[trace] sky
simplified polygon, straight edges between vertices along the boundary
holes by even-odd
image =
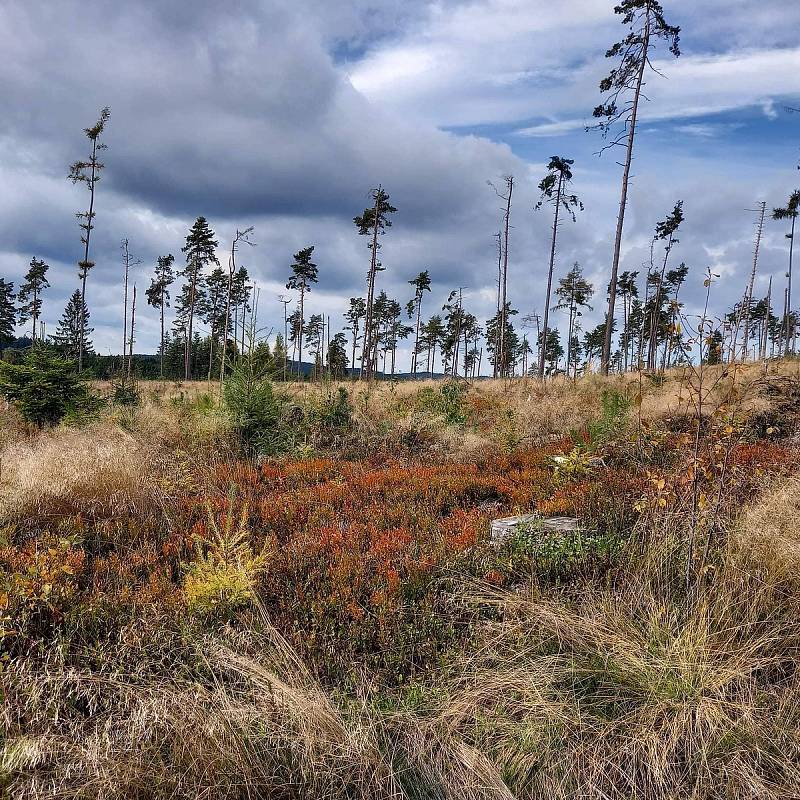
[[[186,233],[196,216],[206,216],[217,235],[223,266],[234,231],[253,225],[255,246],[239,254],[260,289],[259,325],[280,330],[292,254],[312,244],[320,278],[307,300],[306,312],[331,314],[333,329],[342,328],[349,297],[364,295],[369,253],[352,220],[369,204],[370,188],[382,183],[398,210],[382,246],[378,288],[404,303],[414,294],[407,282],[427,268],[434,282],[422,313],[438,313],[451,288],[464,287],[464,305],[484,321],[496,307],[496,241],[503,205],[490,185],[513,173],[516,181],[509,246],[509,297],[520,318],[543,310],[551,220],[548,210],[535,210],[540,182],[552,154],[575,159],[573,187],[586,209],[560,228],[556,278],[578,261],[599,291],[584,327],[601,322],[620,192],[620,152],[604,152],[600,133],[584,130],[601,98],[597,85],[610,69],[605,50],[625,33],[611,0],[234,0],[227,1],[5,0],[0,5],[0,186],[0,275],[19,284],[33,255],[51,264],[43,317],[51,334],[78,280],[76,263],[83,255],[75,212],[86,211],[87,191],[67,181],[69,164],[88,155],[84,128],[94,123],[103,105],[111,108],[92,242],[94,267],[86,287],[97,352],[118,353],[122,342],[122,238],[140,261],[133,276],[142,298],[157,257],[172,252],[180,265]],[[654,226],[682,199],[686,219],[672,257],[691,267],[684,293],[687,314],[699,313],[706,268],[720,276],[712,288],[712,304],[720,313],[742,296],[751,268],[757,203],[782,206],[800,182],[800,114],[786,110],[800,105],[800,5],[783,0],[664,0],[668,21],[682,28],[679,60],[660,48],[646,84],[620,269],[644,270]],[[764,295],[770,276],[782,296],[787,258],[786,224],[767,221],[755,295]],[[141,304],[137,311],[137,352],[155,352],[159,335],[158,312]],[[401,369],[410,361],[407,347],[398,355]]]

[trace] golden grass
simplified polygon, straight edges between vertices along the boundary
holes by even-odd
[[[698,595],[687,602],[681,591],[681,549],[669,551],[663,542],[652,542],[651,551],[614,577],[614,586],[584,586],[577,597],[493,591],[481,597],[501,612],[502,620],[489,626],[439,712],[439,724],[452,736],[462,737],[490,758],[516,798],[592,798],[787,798],[800,792],[800,678],[797,673],[800,632],[796,611],[800,594],[790,594],[771,566],[781,562],[759,563],[760,575],[750,573],[757,559],[732,551],[723,555]],[[739,533],[748,542],[752,534],[746,523]],[[764,502],[782,502],[780,495]]]
[[[82,663],[102,663],[102,670],[75,667],[56,643],[37,659],[20,659],[3,666],[4,705],[0,711],[0,796],[121,799],[257,798],[505,800],[619,800],[625,799],[772,800],[800,796],[800,578],[800,477],[770,487],[719,544],[694,595],[684,596],[684,538],[677,522],[637,530],[629,552],[608,576],[585,578],[565,589],[532,584],[512,590],[469,586],[470,600],[491,616],[478,627],[475,641],[426,686],[424,711],[386,711],[369,679],[336,688],[319,683],[260,612],[217,630],[176,629],[153,614],[133,624],[107,652],[97,645]],[[0,424],[0,522],[74,515],[111,516],[149,502],[177,449],[193,450],[195,481],[225,443],[226,423],[219,411],[194,408],[215,385],[141,384],[145,404],[135,411],[118,411],[83,429],[62,428],[28,437],[10,416]],[[686,375],[673,370],[660,385],[632,376],[538,381],[477,381],[470,394],[482,424],[467,432],[408,410],[414,395],[433,381],[347,386],[352,392],[357,428],[366,452],[373,441],[393,457],[411,433],[422,436],[428,452],[468,458],[470,453],[568,433],[597,418],[605,388],[641,398],[641,418],[648,421],[690,412]],[[769,402],[758,391],[763,365],[748,365],[732,373],[709,402],[720,402],[734,380],[745,411],[762,410]],[[767,374],[798,379],[799,362],[768,363]],[[315,397],[319,386],[289,386],[297,396]],[[711,386],[723,369],[712,368]]]
[[[2,464],[0,503],[0,519],[6,522],[59,517],[81,514],[92,517],[109,516],[130,511],[152,491],[153,465],[156,448],[143,443],[115,425],[107,423],[98,423],[83,429],[60,428],[8,444],[0,453]]]

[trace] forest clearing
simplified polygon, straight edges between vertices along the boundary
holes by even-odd
[[[658,379],[628,376],[482,382],[312,385],[277,390],[250,409],[273,416],[272,456],[244,458],[246,427],[210,384],[154,384],[135,405],[110,403],[92,419],[30,434],[14,414],[4,415],[0,431],[3,742],[0,783],[9,797],[196,797],[443,798],[626,797],[790,797],[800,788],[798,565],[800,363],[788,362],[674,371]],[[534,522],[499,544],[488,537],[491,520],[518,513],[579,518],[579,530],[543,537]]]
[[[799,208],[800,4],[779,0],[324,0],[196,0],[6,0],[0,3],[0,179],[0,697],[0,800],[789,800],[800,793],[800,313],[793,276]]]

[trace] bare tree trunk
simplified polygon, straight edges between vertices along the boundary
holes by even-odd
[[[792,278],[793,256],[793,248],[797,217],[793,216],[790,236],[789,263],[787,277],[786,301],[785,324],[786,349],[785,352],[788,356],[790,339],[793,339],[794,325],[790,323],[792,309],[791,308]]]
[[[421,310],[422,294],[420,291],[417,301],[417,307],[415,331],[415,341],[414,350],[412,356],[412,377],[416,378],[417,370],[418,355],[419,343],[419,337],[421,317]]]
[[[36,340],[37,330],[38,314],[36,310],[38,306],[38,286],[34,280],[33,291],[32,320],[32,344],[35,344]]]
[[[190,380],[191,374],[192,339],[194,310],[196,295],[196,276],[193,275],[190,288],[189,307],[188,323],[186,337],[185,360],[184,366],[185,370],[185,380]]]
[[[163,280],[161,284],[160,320],[161,328],[160,368],[160,377],[163,381],[164,373],[164,360],[165,338],[164,309],[165,297],[165,290]]]
[[[132,372],[132,361],[134,349],[135,318],[136,300],[136,286],[134,283],[131,312],[130,338],[129,343],[129,354],[127,368],[127,379],[130,380]]]
[[[355,378],[356,352],[358,333],[359,328],[357,319],[353,319],[353,331],[352,354],[351,365],[353,372],[352,378]]]
[[[498,250],[498,262],[497,285],[497,315],[498,325],[495,334],[494,350],[495,352],[495,361],[493,371],[493,378],[498,378],[500,343],[500,317],[502,284],[502,257],[503,253],[502,236],[501,232],[497,232]]]
[[[368,379],[372,377],[373,354],[371,345],[373,321],[373,311],[374,289],[377,266],[377,260],[380,200],[381,196],[381,187],[380,183],[375,194],[374,219],[370,267],[368,277],[368,289],[365,321],[361,376],[363,379],[365,371]]]
[[[510,213],[514,181],[513,176],[509,176],[507,180],[508,191],[506,211],[504,221],[503,271],[502,274],[502,300],[500,312],[500,353],[501,375],[505,373],[506,369],[505,344],[505,336],[507,305],[507,283],[508,261],[508,245],[509,235]]]
[[[87,222],[86,235],[84,241],[85,246],[84,255],[84,266],[82,270],[79,349],[78,362],[78,372],[82,370],[85,345],[85,334],[86,322],[85,318],[86,298],[86,283],[89,260],[89,248],[90,236],[93,225],[93,210],[96,180],[96,162],[97,142],[95,138],[92,145],[91,170],[91,178],[89,183],[90,195],[90,202]]]
[[[648,62],[648,54],[651,31],[650,13],[648,12],[642,45],[642,54],[630,116],[625,159],[612,265],[603,348],[601,359],[601,372],[605,375],[609,373],[617,283],[625,215],[638,113],[645,68]]]
[[[302,348],[303,340],[304,314],[304,289],[301,283],[300,290],[300,301],[299,305],[300,311],[299,339],[298,352],[298,377],[300,377],[302,372],[302,362],[303,352]]]
[[[235,237],[231,246],[231,252],[229,258],[229,271],[226,295],[226,306],[222,336],[222,347],[220,371],[219,383],[220,387],[219,391],[221,396],[223,391],[227,348],[227,338],[230,322],[231,296],[233,277],[235,266],[235,251],[237,238]]]
[[[766,202],[762,201],[760,205],[759,218],[754,249],[753,265],[746,295],[744,311],[745,317],[744,337],[743,346],[743,360],[746,361],[748,357],[753,292],[761,243],[766,207]]]
[[[125,365],[127,345],[128,327],[127,315],[128,307],[128,293],[129,263],[128,239],[124,239],[122,243],[123,251],[124,275],[124,303],[123,326],[123,347],[122,351],[123,365],[123,373],[128,372]]]
[[[558,185],[556,195],[556,201],[552,233],[548,277],[545,301],[543,325],[546,339],[548,328],[550,301],[555,255],[556,251],[557,233],[563,184],[563,172],[560,171]],[[540,379],[544,379],[545,363],[545,346],[540,349],[538,369]]]

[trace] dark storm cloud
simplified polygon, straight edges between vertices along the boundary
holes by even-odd
[[[222,259],[235,228],[255,225],[258,246],[240,256],[262,286],[264,314],[276,318],[293,251],[313,243],[322,278],[310,297],[311,308],[340,316],[350,296],[362,293],[368,258],[365,238],[357,236],[351,219],[367,205],[369,188],[383,182],[399,212],[383,243],[380,287],[404,302],[410,294],[407,280],[429,267],[435,290],[426,301],[428,314],[438,309],[451,288],[465,285],[470,309],[484,317],[493,313],[496,252],[493,237],[499,225],[502,205],[486,183],[512,171],[517,176],[510,257],[511,298],[523,314],[541,308],[550,219],[546,211],[534,213],[536,186],[550,152],[581,152],[571,142],[518,137],[528,164],[503,143],[442,131],[413,111],[467,109],[468,115],[498,121],[551,113],[529,64],[534,50],[562,94],[557,111],[575,115],[567,100],[589,107],[597,92],[594,71],[587,91],[565,92],[573,69],[594,46],[602,60],[612,13],[601,0],[578,0],[586,19],[569,34],[550,4],[492,0],[477,2],[414,0],[313,0],[292,4],[276,0],[238,0],[227,3],[168,1],[63,3],[9,2],[0,6],[0,89],[4,111],[0,124],[0,273],[18,281],[33,254],[46,258],[54,268],[44,313],[52,326],[77,280],[75,266],[81,246],[74,212],[85,209],[86,191],[67,182],[68,164],[87,153],[81,128],[92,123],[103,105],[112,106],[93,242],[95,261],[88,292],[99,350],[119,349],[120,238],[127,237],[142,262],[134,277],[141,288],[157,255],[179,252],[189,225],[199,213],[208,217],[218,234]],[[701,166],[736,212],[720,214],[720,203],[695,176],[698,165],[678,159],[666,166],[643,139],[627,228],[624,268],[640,269],[654,225],[681,196],[687,200],[687,220],[677,258],[700,270],[709,262],[726,274],[719,298],[734,301],[747,268],[751,220],[744,210],[754,205],[756,184],[779,203],[785,191],[775,167],[741,174],[734,181],[722,167],[724,152]],[[603,294],[607,277],[619,174],[612,158],[597,163],[578,157],[575,184],[588,210],[561,230],[558,270],[580,261]],[[744,34],[744,2],[735,2],[725,20],[726,35],[744,47],[760,46],[766,34],[766,15],[758,14],[750,37]],[[781,272],[782,243],[778,232],[765,246],[764,267]],[[140,335],[141,348],[154,347],[156,332],[152,315],[142,311]],[[417,82],[416,71],[432,51],[450,58]],[[686,19],[706,18],[683,0],[678,8]],[[350,83],[359,81],[391,88],[361,93]],[[400,93],[392,89],[395,69],[405,82]],[[696,136],[713,136],[714,128],[695,128]],[[600,297],[587,321],[599,319]],[[427,88],[429,74],[444,82]],[[693,302],[699,295],[696,286],[685,295]]]

